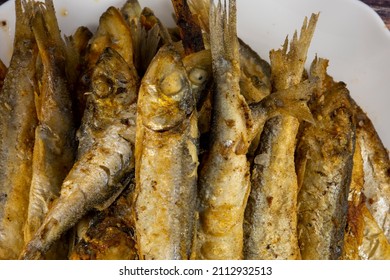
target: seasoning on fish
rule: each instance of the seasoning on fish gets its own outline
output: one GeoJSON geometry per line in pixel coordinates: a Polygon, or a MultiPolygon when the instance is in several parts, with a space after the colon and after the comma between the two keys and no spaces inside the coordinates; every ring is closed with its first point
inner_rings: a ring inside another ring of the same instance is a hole
{"type": "MultiPolygon", "coordinates": [[[[298,221],[299,243],[302,259],[340,259],[342,255],[348,205],[348,195],[352,176],[353,158],[355,146],[356,128],[354,116],[354,107],[345,84],[341,82],[324,82],[314,95],[310,107],[316,121],[315,124],[303,124],[296,150],[297,156],[297,172],[300,176],[299,184],[300,188],[298,196],[298,221]]],[[[320,72],[326,70],[327,60],[315,59],[312,65],[312,75],[325,76],[320,72]]]]}
{"type": "Polygon", "coordinates": [[[78,240],[74,247],[70,252],[69,260],[124,260],[137,259],[137,254],[134,229],[134,223],[132,218],[133,200],[133,196],[135,185],[134,171],[129,177],[125,177],[122,183],[126,187],[117,199],[107,208],[101,211],[96,210],[86,214],[77,226],[77,234],[78,240]]]}
{"type": "MultiPolygon", "coordinates": [[[[31,239],[40,226],[53,201],[59,196],[60,188],[65,177],[73,165],[76,153],[75,125],[73,116],[70,89],[66,71],[67,63],[67,53],[59,29],[52,0],[46,0],[45,4],[37,4],[32,21],[32,27],[39,50],[39,57],[42,64],[42,72],[38,79],[39,88],[35,95],[35,101],[38,120],[38,125],[35,130],[35,137],[32,167],[32,177],[26,222],[24,233],[25,243],[31,239]]],[[[67,257],[67,251],[56,248],[56,252],[50,257],[57,259],[67,257]]]]}
{"type": "Polygon", "coordinates": [[[124,59],[114,50],[114,49],[106,48],[97,63],[92,76],[92,91],[88,96],[87,104],[79,134],[79,143],[77,160],[62,184],[60,196],[53,204],[46,216],[41,226],[32,239],[26,246],[21,256],[22,259],[39,259],[61,235],[75,224],[89,211],[93,209],[101,210],[106,208],[113,202],[123,189],[122,179],[129,174],[134,167],[134,155],[133,146],[135,135],[136,102],[138,86],[138,77],[134,76],[135,68],[131,69],[124,59]]]}
{"type": "MultiPolygon", "coordinates": [[[[151,63],[142,81],[139,93],[136,141],[136,169],[135,218],[138,253],[140,259],[189,259],[193,243],[195,228],[195,213],[197,189],[198,145],[199,134],[197,124],[197,116],[195,100],[193,93],[191,74],[203,64],[197,64],[191,69],[184,63],[188,62],[174,45],[166,45],[161,48],[151,63]]],[[[197,55],[204,59],[204,52],[193,53],[192,60],[197,55]]],[[[206,64],[211,64],[210,53],[209,58],[206,64]]],[[[202,81],[207,82],[206,75],[202,81]]]]}
{"type": "MultiPolygon", "coordinates": [[[[297,220],[297,200],[298,188],[297,177],[295,172],[294,153],[300,120],[294,114],[294,109],[287,106],[285,112],[267,121],[260,136],[259,145],[254,155],[254,159],[251,178],[251,190],[245,215],[244,229],[245,233],[244,244],[244,254],[246,259],[300,259],[300,254],[298,243],[297,220]]],[[[289,51],[287,38],[282,49],[270,51],[271,69],[271,79],[275,90],[281,91],[297,85],[301,82],[308,49],[313,35],[318,16],[313,14],[308,24],[305,18],[299,39],[296,31],[290,45],[289,51]]],[[[311,115],[305,104],[307,115],[306,120],[311,120],[311,115]]],[[[291,93],[286,92],[286,98],[291,93]]],[[[301,113],[306,112],[302,109],[301,113]]]]}
{"type": "Polygon", "coordinates": [[[16,24],[13,53],[0,95],[0,195],[0,259],[17,259],[24,245],[23,230],[24,223],[26,219],[32,172],[32,157],[34,142],[34,133],[37,123],[37,119],[34,101],[34,93],[37,86],[35,80],[35,69],[37,53],[37,48],[33,33],[30,28],[30,21],[34,7],[33,2],[15,0],[16,24]]]}
{"type": "Polygon", "coordinates": [[[363,192],[366,197],[366,205],[368,209],[378,225],[382,230],[388,241],[390,244],[390,163],[388,150],[384,146],[379,137],[371,121],[368,117],[358,105],[356,105],[357,141],[360,145],[362,153],[364,170],[364,181],[363,192]]]}

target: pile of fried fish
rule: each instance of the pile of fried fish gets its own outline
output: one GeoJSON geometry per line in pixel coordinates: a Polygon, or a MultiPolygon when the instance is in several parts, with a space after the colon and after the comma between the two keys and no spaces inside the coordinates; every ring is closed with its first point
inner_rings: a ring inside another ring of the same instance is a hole
{"type": "Polygon", "coordinates": [[[306,56],[320,14],[313,14],[304,20],[301,30],[285,41],[280,49],[270,51],[269,63],[236,36],[236,1],[212,3],[208,0],[171,0],[177,26],[168,28],[158,19],[150,8],[141,6],[137,0],[128,0],[121,8],[110,7],[102,14],[96,32],[80,26],[73,35],[63,37],[59,29],[52,0],[43,2],[15,0],[16,26],[13,55],[8,68],[0,62],[0,259],[337,259],[390,259],[390,170],[389,155],[368,117],[352,98],[345,83],[334,80],[327,72],[328,60],[317,56],[305,70],[306,56]]]}

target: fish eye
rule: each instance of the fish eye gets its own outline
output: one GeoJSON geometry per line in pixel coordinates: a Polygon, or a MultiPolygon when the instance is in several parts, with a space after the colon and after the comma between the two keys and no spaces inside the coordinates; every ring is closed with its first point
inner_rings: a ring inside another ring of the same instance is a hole
{"type": "Polygon", "coordinates": [[[93,89],[96,95],[100,98],[104,98],[110,95],[113,89],[113,82],[109,79],[103,76],[101,76],[93,82],[93,89]]]}
{"type": "Polygon", "coordinates": [[[195,68],[191,70],[189,74],[189,78],[191,82],[197,85],[200,85],[204,83],[207,78],[208,74],[206,70],[199,68],[195,68]]]}
{"type": "Polygon", "coordinates": [[[173,72],[167,76],[161,81],[160,86],[161,91],[166,95],[171,96],[169,95],[174,95],[181,91],[183,87],[183,76],[177,72],[173,72]]]}

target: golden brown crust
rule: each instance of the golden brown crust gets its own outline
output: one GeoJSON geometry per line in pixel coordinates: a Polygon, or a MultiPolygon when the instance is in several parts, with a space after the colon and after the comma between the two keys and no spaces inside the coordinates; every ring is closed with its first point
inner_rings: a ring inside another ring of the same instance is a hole
{"type": "Polygon", "coordinates": [[[138,258],[136,248],[134,223],[132,218],[133,196],[133,192],[135,187],[134,174],[130,175],[131,182],[120,195],[115,202],[110,205],[107,209],[100,211],[94,211],[88,214],[83,218],[83,222],[78,224],[77,232],[82,232],[81,236],[77,236],[78,240],[70,254],[69,259],[78,260],[130,260],[138,258]]]}
{"type": "Polygon", "coordinates": [[[33,2],[23,2],[23,8],[20,0],[15,2],[16,10],[16,29],[14,45],[14,50],[0,96],[0,103],[3,107],[0,111],[0,223],[0,259],[16,259],[23,246],[23,226],[26,218],[32,170],[32,157],[34,141],[34,131],[37,124],[37,119],[34,100],[34,92],[37,86],[35,82],[35,66],[37,54],[37,47],[29,24],[32,14],[33,2]]]}

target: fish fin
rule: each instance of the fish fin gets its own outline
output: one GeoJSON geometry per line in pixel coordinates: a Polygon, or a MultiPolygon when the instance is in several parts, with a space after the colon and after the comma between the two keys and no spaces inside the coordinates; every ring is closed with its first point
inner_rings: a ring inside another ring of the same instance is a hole
{"type": "Polygon", "coordinates": [[[191,11],[194,19],[197,23],[204,31],[208,33],[210,32],[209,23],[210,0],[188,0],[188,4],[191,11]]]}
{"type": "Polygon", "coordinates": [[[295,117],[301,121],[306,121],[310,123],[314,123],[315,122],[312,114],[307,104],[307,103],[316,87],[317,87],[318,79],[309,79],[311,80],[306,80],[294,86],[292,86],[284,90],[280,90],[271,94],[264,99],[273,104],[268,107],[274,112],[270,112],[270,117],[280,114],[280,113],[289,115],[295,117]]]}
{"type": "Polygon", "coordinates": [[[240,74],[239,65],[239,44],[237,35],[236,22],[236,2],[233,0],[229,0],[228,9],[226,6],[226,2],[223,6],[220,0],[219,0],[217,6],[211,5],[210,8],[210,28],[211,50],[213,59],[218,63],[224,64],[226,60],[231,63],[234,68],[238,68],[237,70],[237,74],[240,74]]]}
{"type": "Polygon", "coordinates": [[[26,38],[30,38],[32,37],[32,33],[30,27],[30,21],[33,15],[34,7],[34,1],[16,0],[15,3],[15,11],[16,13],[15,18],[18,19],[15,26],[15,42],[26,39],[26,38]]]}
{"type": "Polygon", "coordinates": [[[311,42],[319,15],[320,14],[312,14],[309,21],[309,23],[306,17],[302,26],[300,36],[295,32],[289,46],[287,37],[281,49],[277,50],[270,50],[270,57],[273,83],[275,88],[280,89],[288,88],[290,85],[300,83],[306,60],[307,52],[311,42]]]}
{"type": "Polygon", "coordinates": [[[172,44],[173,42],[169,32],[167,28],[164,26],[159,18],[155,16],[154,12],[149,8],[148,7],[144,7],[141,14],[141,24],[145,27],[147,28],[155,25],[156,23],[159,27],[159,34],[161,37],[164,44],[172,44]]]}
{"type": "Polygon", "coordinates": [[[137,41],[139,45],[138,45],[136,54],[138,55],[138,60],[139,62],[138,67],[141,68],[140,76],[144,74],[150,63],[157,52],[161,41],[161,35],[160,26],[157,24],[152,27],[152,28],[148,30],[143,27],[139,26],[139,37],[137,41]]]}
{"type": "Polygon", "coordinates": [[[65,62],[65,44],[61,37],[61,35],[55,14],[54,6],[52,0],[46,0],[45,4],[37,3],[35,7],[35,12],[31,22],[32,22],[32,28],[38,47],[40,56],[42,60],[43,65],[49,66],[52,56],[58,57],[62,57],[65,62]]]}

